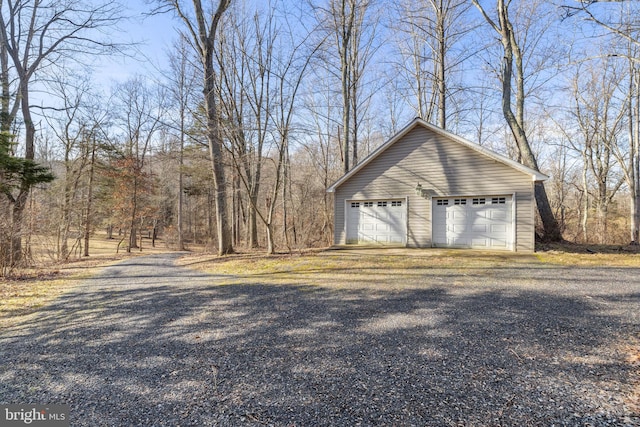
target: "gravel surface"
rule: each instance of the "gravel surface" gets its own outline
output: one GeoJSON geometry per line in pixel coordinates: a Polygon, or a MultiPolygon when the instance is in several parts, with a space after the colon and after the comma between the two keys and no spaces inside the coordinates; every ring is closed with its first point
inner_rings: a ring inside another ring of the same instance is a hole
{"type": "Polygon", "coordinates": [[[500,269],[488,276],[433,269],[424,276],[424,286],[388,291],[317,286],[248,284],[216,286],[216,277],[173,266],[177,254],[138,257],[111,267],[43,309],[29,321],[0,331],[0,403],[70,403],[72,426],[375,426],[640,426],[640,413],[629,401],[637,397],[638,377],[637,345],[640,320],[640,268],[574,268],[527,265],[500,269]]]}

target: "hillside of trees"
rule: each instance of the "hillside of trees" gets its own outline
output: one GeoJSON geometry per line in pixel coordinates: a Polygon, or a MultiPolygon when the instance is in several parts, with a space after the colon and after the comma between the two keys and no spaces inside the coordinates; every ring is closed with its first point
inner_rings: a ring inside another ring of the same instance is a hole
{"type": "Polygon", "coordinates": [[[60,261],[91,255],[90,237],[117,239],[122,251],[137,250],[142,239],[160,239],[173,250],[200,244],[221,255],[251,247],[270,253],[330,246],[333,238],[333,204],[325,189],[416,116],[547,174],[551,178],[536,190],[539,214],[538,237],[544,241],[626,245],[638,243],[640,223],[640,3],[631,1],[397,0],[274,0],[267,2],[232,0],[157,0],[144,3],[149,23],[156,16],[172,16],[177,32],[158,71],[107,82],[96,80],[96,68],[104,56],[136,57],[145,46],[123,43],[115,36],[121,23],[133,17],[122,4],[100,1],[0,0],[0,79],[2,87],[0,119],[0,266],[3,271],[37,261],[31,248],[36,235],[50,258],[60,261]]]}

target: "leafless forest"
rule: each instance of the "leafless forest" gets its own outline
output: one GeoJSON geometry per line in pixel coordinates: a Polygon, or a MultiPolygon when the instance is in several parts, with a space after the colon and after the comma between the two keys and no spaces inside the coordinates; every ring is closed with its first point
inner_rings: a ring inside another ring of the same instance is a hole
{"type": "Polygon", "coordinates": [[[416,116],[550,175],[549,181],[535,189],[539,215],[538,235],[541,240],[620,245],[637,244],[640,221],[640,3],[635,1],[384,0],[274,0],[267,2],[232,0],[149,0],[139,6],[146,11],[143,27],[159,16],[173,16],[175,38],[157,72],[135,75],[120,81],[103,81],[95,78],[103,57],[143,57],[145,42],[129,43],[115,36],[124,21],[143,18],[113,1],[47,0],[0,0],[0,52],[2,93],[0,119],[0,265],[3,271],[37,261],[33,249],[36,239],[49,258],[61,261],[91,255],[90,236],[116,239],[124,252],[155,243],[156,238],[175,250],[203,244],[220,255],[255,247],[270,253],[331,245],[333,204],[325,189],[416,116]]]}

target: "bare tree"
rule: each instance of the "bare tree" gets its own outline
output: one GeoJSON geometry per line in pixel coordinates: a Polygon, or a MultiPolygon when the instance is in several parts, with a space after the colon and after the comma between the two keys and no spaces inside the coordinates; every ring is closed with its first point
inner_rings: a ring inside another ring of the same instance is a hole
{"type": "MultiPolygon", "coordinates": [[[[71,228],[75,224],[77,231],[81,230],[82,212],[76,208],[83,206],[80,200],[80,192],[84,174],[91,161],[93,132],[89,123],[87,110],[89,93],[91,86],[91,75],[80,76],[64,70],[49,81],[51,89],[62,101],[60,108],[55,110],[55,114],[46,114],[45,118],[57,141],[62,150],[63,175],[62,180],[60,215],[57,222],[57,256],[59,260],[67,260],[71,253],[68,246],[71,228]]],[[[80,234],[76,240],[80,242],[80,234]]]]}
{"type": "Polygon", "coordinates": [[[277,212],[282,212],[286,240],[286,210],[287,166],[292,124],[297,95],[304,75],[313,53],[306,52],[307,37],[304,33],[300,41],[286,22],[276,21],[274,7],[266,11],[257,11],[244,21],[234,14],[229,15],[229,26],[237,30],[220,37],[219,61],[220,73],[220,97],[227,138],[230,142],[229,149],[236,173],[247,196],[248,208],[248,239],[251,246],[257,245],[256,219],[260,219],[266,230],[267,254],[275,253],[275,220],[277,212]],[[260,190],[266,187],[263,208],[258,203],[260,190]],[[273,178],[270,188],[263,177],[266,172],[273,178]],[[282,210],[278,210],[280,197],[282,197],[282,210]],[[274,169],[266,168],[271,164],[274,169]]]}
{"type": "Polygon", "coordinates": [[[218,242],[218,255],[233,253],[233,245],[230,220],[227,204],[227,194],[225,170],[223,158],[223,143],[219,126],[218,101],[216,87],[216,73],[214,61],[215,51],[215,44],[220,21],[232,0],[219,0],[209,9],[204,8],[201,0],[193,0],[191,9],[181,0],[158,0],[161,5],[168,7],[178,15],[184,24],[191,44],[195,48],[201,62],[203,73],[203,84],[204,106],[206,114],[206,125],[210,159],[214,184],[218,242]]]}
{"type": "Polygon", "coordinates": [[[630,230],[631,244],[640,245],[640,65],[635,61],[629,61],[630,72],[629,83],[629,88],[628,113],[629,155],[625,172],[630,194],[630,230]]]}
{"type": "MultiPolygon", "coordinates": [[[[15,123],[18,112],[21,113],[24,130],[24,158],[32,162],[35,158],[35,141],[36,131],[31,102],[31,85],[39,71],[67,60],[81,61],[86,56],[112,51],[117,46],[109,41],[97,37],[104,37],[102,29],[115,25],[121,18],[121,8],[115,2],[89,3],[79,0],[69,0],[63,3],[55,0],[0,0],[0,58],[2,73],[2,129],[10,129],[15,123]]],[[[21,231],[23,214],[26,207],[30,186],[23,185],[15,191],[15,195],[2,202],[10,204],[11,221],[13,225],[12,256],[16,262],[20,260],[22,249],[21,231]]]]}
{"type": "Polygon", "coordinates": [[[174,50],[170,56],[170,71],[168,89],[173,102],[177,109],[177,117],[175,117],[173,127],[178,134],[178,174],[177,191],[178,195],[176,220],[177,230],[177,250],[185,250],[184,233],[184,152],[191,119],[194,115],[193,106],[194,101],[197,75],[195,66],[191,61],[192,52],[185,37],[181,34],[179,40],[175,45],[174,50]]]}
{"type": "Polygon", "coordinates": [[[322,223],[320,229],[328,244],[333,241],[333,207],[332,200],[324,190],[340,177],[341,164],[339,145],[335,130],[336,124],[334,120],[335,112],[339,107],[333,104],[333,89],[327,86],[321,90],[317,89],[305,95],[304,104],[306,113],[304,117],[309,121],[305,126],[312,138],[300,142],[307,156],[297,155],[301,163],[306,164],[313,168],[314,176],[320,179],[320,183],[322,190],[322,223]],[[304,157],[310,159],[305,162],[304,157]]]}
{"type": "Polygon", "coordinates": [[[333,44],[327,43],[324,54],[327,67],[330,73],[334,73],[335,58],[340,63],[336,73],[340,84],[342,120],[339,136],[342,142],[341,149],[343,160],[343,172],[347,172],[358,163],[359,149],[359,127],[363,113],[361,109],[366,103],[368,97],[363,92],[365,81],[365,72],[377,48],[377,35],[379,17],[372,0],[330,0],[327,6],[317,4],[313,6],[318,20],[329,36],[326,40],[333,40],[333,44]],[[337,50],[337,55],[329,50],[334,48],[337,50]]]}
{"type": "Polygon", "coordinates": [[[152,189],[150,184],[151,178],[145,166],[156,132],[160,129],[165,112],[165,95],[160,87],[149,87],[139,76],[116,86],[113,105],[116,110],[115,126],[120,130],[119,135],[115,136],[116,140],[111,142],[110,147],[114,160],[113,168],[111,172],[112,176],[117,183],[115,198],[120,203],[122,215],[120,219],[122,225],[126,224],[127,233],[129,240],[127,247],[128,253],[133,248],[140,248],[137,240],[138,232],[144,220],[145,210],[153,210],[148,202],[145,205],[145,198],[152,189]]]}
{"type": "Polygon", "coordinates": [[[247,11],[233,10],[227,17],[227,25],[234,30],[220,36],[216,55],[219,77],[218,87],[220,100],[221,115],[225,124],[223,131],[230,144],[229,150],[234,166],[236,177],[246,184],[239,187],[246,191],[246,230],[248,247],[258,248],[257,208],[262,182],[262,175],[268,141],[273,129],[270,117],[275,95],[272,70],[276,46],[277,31],[273,8],[263,13],[256,11],[248,16],[243,16],[247,11]]]}
{"type": "Polygon", "coordinates": [[[613,153],[621,167],[625,181],[628,187],[630,207],[630,245],[640,245],[640,62],[638,52],[640,52],[640,45],[635,45],[627,42],[628,50],[626,56],[627,67],[626,78],[627,82],[625,106],[627,125],[627,131],[626,146],[621,143],[613,145],[613,153]]]}
{"type": "Polygon", "coordinates": [[[619,0],[586,0],[573,4],[567,4],[563,6],[566,12],[566,17],[579,16],[586,16],[587,20],[602,28],[620,42],[617,49],[613,48],[608,55],[626,58],[629,65],[628,106],[628,124],[629,156],[622,156],[617,153],[618,160],[622,161],[625,178],[629,187],[630,213],[630,234],[631,244],[640,245],[640,124],[640,83],[639,70],[640,58],[638,54],[640,46],[640,23],[638,2],[619,0]],[[602,7],[597,10],[593,10],[592,6],[597,3],[603,3],[602,7]]]}
{"type": "MultiPolygon", "coordinates": [[[[590,172],[595,184],[593,193],[596,209],[596,234],[598,243],[606,243],[607,235],[607,218],[609,206],[613,198],[624,182],[624,176],[615,173],[619,166],[614,155],[618,149],[624,129],[626,114],[626,101],[618,98],[620,85],[625,76],[609,61],[605,60],[603,64],[599,63],[586,70],[579,69],[574,80],[574,96],[575,104],[574,115],[579,128],[578,138],[570,140],[573,147],[580,152],[584,162],[583,176],[582,180],[586,199],[589,191],[586,174],[590,172]]],[[[583,220],[584,239],[587,239],[586,220],[583,220]]],[[[583,211],[586,216],[587,205],[583,211]]]]}
{"type": "Polygon", "coordinates": [[[455,52],[454,48],[471,29],[467,13],[472,4],[462,0],[413,0],[399,4],[401,18],[399,28],[407,37],[400,44],[400,54],[402,59],[401,70],[406,74],[415,97],[414,107],[418,116],[443,128],[447,128],[447,101],[452,95],[449,83],[453,72],[470,54],[467,48],[462,52],[455,52]]]}
{"type": "MultiPolygon", "coordinates": [[[[268,237],[267,253],[275,253],[273,234],[273,220],[275,203],[278,196],[280,184],[284,191],[287,187],[287,173],[289,158],[289,150],[292,133],[292,126],[298,93],[307,69],[315,52],[320,46],[312,47],[310,51],[305,51],[307,37],[300,42],[295,44],[295,40],[289,40],[287,44],[293,45],[292,49],[278,58],[278,66],[273,69],[276,79],[277,106],[272,116],[275,126],[277,138],[276,143],[278,154],[276,166],[276,181],[272,191],[271,204],[266,222],[268,237]]],[[[286,192],[283,191],[284,217],[284,231],[286,239],[286,192]]],[[[290,29],[289,35],[293,34],[290,29]]]]}
{"type": "MultiPolygon", "coordinates": [[[[509,15],[509,7],[512,0],[497,0],[497,22],[490,16],[477,0],[472,0],[490,26],[500,37],[503,55],[500,75],[502,86],[502,111],[505,119],[511,131],[519,151],[521,163],[539,172],[538,163],[530,144],[525,123],[525,60],[512,22],[509,15]],[[513,109],[512,97],[515,97],[515,113],[513,109]],[[515,79],[515,87],[512,86],[515,79]]],[[[557,220],[554,217],[543,182],[535,182],[535,197],[538,210],[544,229],[544,240],[549,241],[561,241],[562,237],[557,220]]]]}

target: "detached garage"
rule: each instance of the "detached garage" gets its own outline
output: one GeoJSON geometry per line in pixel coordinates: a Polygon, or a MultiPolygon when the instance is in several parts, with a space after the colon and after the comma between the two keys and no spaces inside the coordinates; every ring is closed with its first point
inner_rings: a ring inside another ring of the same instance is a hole
{"type": "Polygon", "coordinates": [[[503,156],[427,123],[420,119],[416,119],[331,186],[328,191],[335,194],[335,243],[339,245],[387,245],[392,246],[474,248],[520,251],[534,251],[534,222],[535,214],[534,183],[548,178],[542,174],[503,156]]]}

